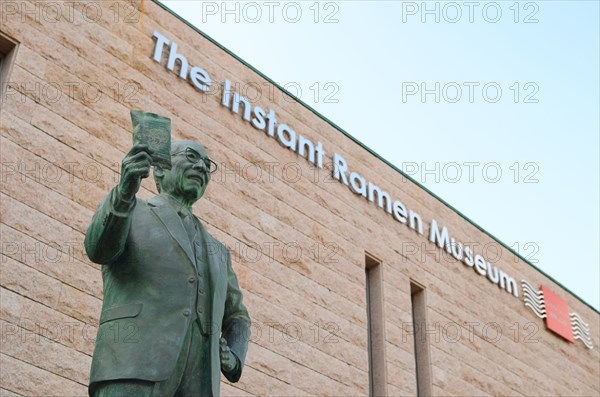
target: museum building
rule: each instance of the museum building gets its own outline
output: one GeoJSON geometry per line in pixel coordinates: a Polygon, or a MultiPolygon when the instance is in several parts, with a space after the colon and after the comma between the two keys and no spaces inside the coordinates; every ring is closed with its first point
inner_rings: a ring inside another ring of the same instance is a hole
{"type": "MultiPolygon", "coordinates": [[[[90,262],[83,248],[84,237],[98,203],[118,183],[122,159],[132,146],[132,108],[170,117],[173,138],[201,141],[218,167],[203,198],[194,207],[194,213],[212,235],[228,247],[252,322],[246,364],[240,381],[232,384],[222,377],[221,395],[305,396],[449,396],[596,396],[600,394],[600,313],[501,242],[327,119],[161,4],[152,0],[116,1],[69,1],[2,0],[0,7],[0,76],[1,80],[0,147],[2,161],[0,303],[0,396],[85,396],[102,303],[101,266],[90,262]]],[[[158,193],[152,178],[146,178],[138,195],[146,200],[158,193]]],[[[115,329],[113,337],[136,343],[138,329],[115,329]]]]}

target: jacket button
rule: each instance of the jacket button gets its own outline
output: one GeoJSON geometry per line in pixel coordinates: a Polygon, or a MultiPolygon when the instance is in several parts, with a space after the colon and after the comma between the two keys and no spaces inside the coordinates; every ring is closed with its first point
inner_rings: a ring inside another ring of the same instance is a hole
{"type": "Polygon", "coordinates": [[[204,290],[200,288],[199,291],[198,289],[199,294],[204,294],[204,290]]]}
{"type": "Polygon", "coordinates": [[[186,309],[183,311],[183,315],[186,317],[188,317],[190,314],[190,310],[186,309]]]}
{"type": "Polygon", "coordinates": [[[193,277],[190,277],[188,281],[190,282],[188,283],[194,283],[196,280],[196,278],[192,276],[193,277]]]}

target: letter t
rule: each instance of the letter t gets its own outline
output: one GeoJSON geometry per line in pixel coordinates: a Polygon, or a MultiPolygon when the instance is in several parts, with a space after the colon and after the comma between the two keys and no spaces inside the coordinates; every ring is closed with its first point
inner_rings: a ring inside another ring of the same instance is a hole
{"type": "Polygon", "coordinates": [[[159,63],[161,62],[162,58],[163,48],[165,44],[170,45],[170,40],[168,40],[165,36],[161,35],[158,31],[153,32],[153,37],[157,39],[157,40],[153,57],[153,60],[159,63]]]}

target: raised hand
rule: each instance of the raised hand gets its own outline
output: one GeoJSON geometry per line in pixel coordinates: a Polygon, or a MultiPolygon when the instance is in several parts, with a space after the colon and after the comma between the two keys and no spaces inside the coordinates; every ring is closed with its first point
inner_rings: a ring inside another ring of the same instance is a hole
{"type": "Polygon", "coordinates": [[[141,184],[141,180],[149,176],[152,163],[151,154],[154,152],[145,144],[138,144],[133,146],[123,160],[121,168],[121,176],[118,188],[121,198],[126,201],[132,201],[139,189],[141,184]]]}

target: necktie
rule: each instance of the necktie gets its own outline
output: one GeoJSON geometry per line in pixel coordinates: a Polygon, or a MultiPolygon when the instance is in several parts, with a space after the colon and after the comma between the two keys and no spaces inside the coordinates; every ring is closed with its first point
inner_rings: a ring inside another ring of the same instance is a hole
{"type": "Polygon", "coordinates": [[[192,245],[193,248],[194,246],[194,242],[196,238],[196,229],[192,214],[187,211],[181,211],[180,213],[180,217],[181,217],[185,228],[189,238],[192,245]]]}

